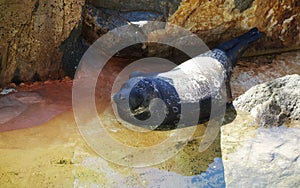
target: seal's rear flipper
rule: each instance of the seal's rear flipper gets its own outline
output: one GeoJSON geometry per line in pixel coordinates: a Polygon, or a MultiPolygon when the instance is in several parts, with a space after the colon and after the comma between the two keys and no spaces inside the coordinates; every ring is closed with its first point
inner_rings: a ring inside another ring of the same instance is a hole
{"type": "Polygon", "coordinates": [[[225,42],[216,47],[216,48],[221,50],[225,52],[227,56],[230,60],[232,64],[232,68],[235,66],[237,61],[242,55],[245,51],[250,45],[261,37],[262,33],[255,27],[248,31],[248,32],[233,39],[225,42]]]}

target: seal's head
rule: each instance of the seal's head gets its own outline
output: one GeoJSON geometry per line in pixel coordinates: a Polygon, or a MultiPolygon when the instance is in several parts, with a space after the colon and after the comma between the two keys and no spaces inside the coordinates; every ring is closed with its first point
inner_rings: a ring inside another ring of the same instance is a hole
{"type": "Polygon", "coordinates": [[[116,104],[118,109],[118,113],[121,118],[125,120],[129,120],[130,118],[134,117],[139,120],[146,120],[151,116],[149,106],[150,108],[150,101],[155,98],[159,98],[160,94],[155,83],[151,77],[132,77],[121,87],[120,91],[113,95],[113,99],[116,104]]]}

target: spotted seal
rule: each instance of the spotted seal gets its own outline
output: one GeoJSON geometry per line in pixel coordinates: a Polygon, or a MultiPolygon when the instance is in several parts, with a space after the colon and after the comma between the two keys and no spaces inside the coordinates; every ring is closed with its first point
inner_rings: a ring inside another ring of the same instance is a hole
{"type": "MultiPolygon", "coordinates": [[[[188,109],[190,117],[197,115],[197,121],[184,122],[185,126],[189,126],[198,123],[207,121],[210,117],[213,104],[218,109],[218,105],[225,105],[222,102],[218,102],[219,98],[227,96],[225,104],[231,102],[230,78],[233,70],[238,60],[248,47],[254,42],[260,38],[262,33],[256,28],[252,28],[251,30],[231,40],[222,43],[212,50],[197,56],[181,64],[168,72],[158,73],[147,73],[135,72],[130,75],[130,79],[121,87],[120,91],[113,95],[113,101],[116,103],[118,114],[125,121],[138,126],[144,126],[140,123],[145,121],[155,114],[155,107],[164,109],[162,114],[161,109],[156,109],[161,117],[159,124],[155,129],[164,130],[175,129],[183,118],[182,111],[183,106],[188,109]],[[153,102],[152,99],[159,99],[163,101],[164,105],[160,106],[153,102]],[[223,84],[225,87],[225,94],[221,87],[223,84]],[[199,107],[198,111],[193,109],[195,109],[199,107]]],[[[186,119],[190,119],[188,116],[186,119]]]]}

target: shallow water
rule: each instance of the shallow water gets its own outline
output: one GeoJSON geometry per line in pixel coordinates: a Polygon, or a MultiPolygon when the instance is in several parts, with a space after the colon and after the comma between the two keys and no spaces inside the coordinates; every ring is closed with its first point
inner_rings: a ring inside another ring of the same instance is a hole
{"type": "MultiPolygon", "coordinates": [[[[194,139],[189,142],[177,155],[166,161],[159,164],[141,168],[133,168],[121,166],[115,164],[107,161],[97,155],[85,142],[78,131],[74,120],[72,111],[67,111],[40,126],[12,131],[2,132],[0,135],[0,164],[1,170],[0,177],[3,186],[21,185],[25,184],[29,186],[62,186],[64,187],[93,185],[104,186],[114,186],[119,187],[125,185],[129,187],[152,186],[176,184],[181,185],[188,185],[197,187],[205,182],[208,184],[224,185],[223,167],[220,154],[219,138],[206,152],[198,153],[199,137],[204,129],[203,125],[198,127],[194,139]]],[[[147,135],[148,141],[141,135],[137,138],[132,136],[131,132],[117,131],[114,137],[120,136],[122,140],[126,140],[125,144],[129,145],[138,143],[144,145],[148,145],[153,143],[155,139],[162,139],[159,136],[147,135]]],[[[170,134],[167,132],[157,134],[165,135],[170,134]]]]}

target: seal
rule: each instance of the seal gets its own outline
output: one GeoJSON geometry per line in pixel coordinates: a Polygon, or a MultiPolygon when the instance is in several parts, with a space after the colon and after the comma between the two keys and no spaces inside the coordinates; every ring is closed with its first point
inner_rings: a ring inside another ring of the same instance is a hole
{"type": "Polygon", "coordinates": [[[149,73],[135,72],[131,74],[128,81],[122,85],[121,90],[113,95],[113,100],[116,104],[119,117],[126,122],[139,126],[145,127],[141,122],[146,121],[153,116],[160,117],[159,124],[155,129],[160,130],[168,130],[177,128],[179,124],[182,124],[182,119],[185,119],[184,126],[189,126],[207,121],[211,117],[212,104],[218,109],[223,105],[222,100],[226,103],[231,103],[232,99],[230,84],[230,80],[233,69],[236,65],[238,60],[249,46],[261,37],[262,33],[256,28],[252,28],[251,30],[231,40],[222,43],[212,50],[199,55],[181,64],[168,72],[158,73],[149,73]],[[183,115],[183,108],[188,109],[188,115],[183,115]],[[188,121],[196,115],[198,121],[188,121]],[[223,84],[226,90],[222,89],[223,84]]]}

